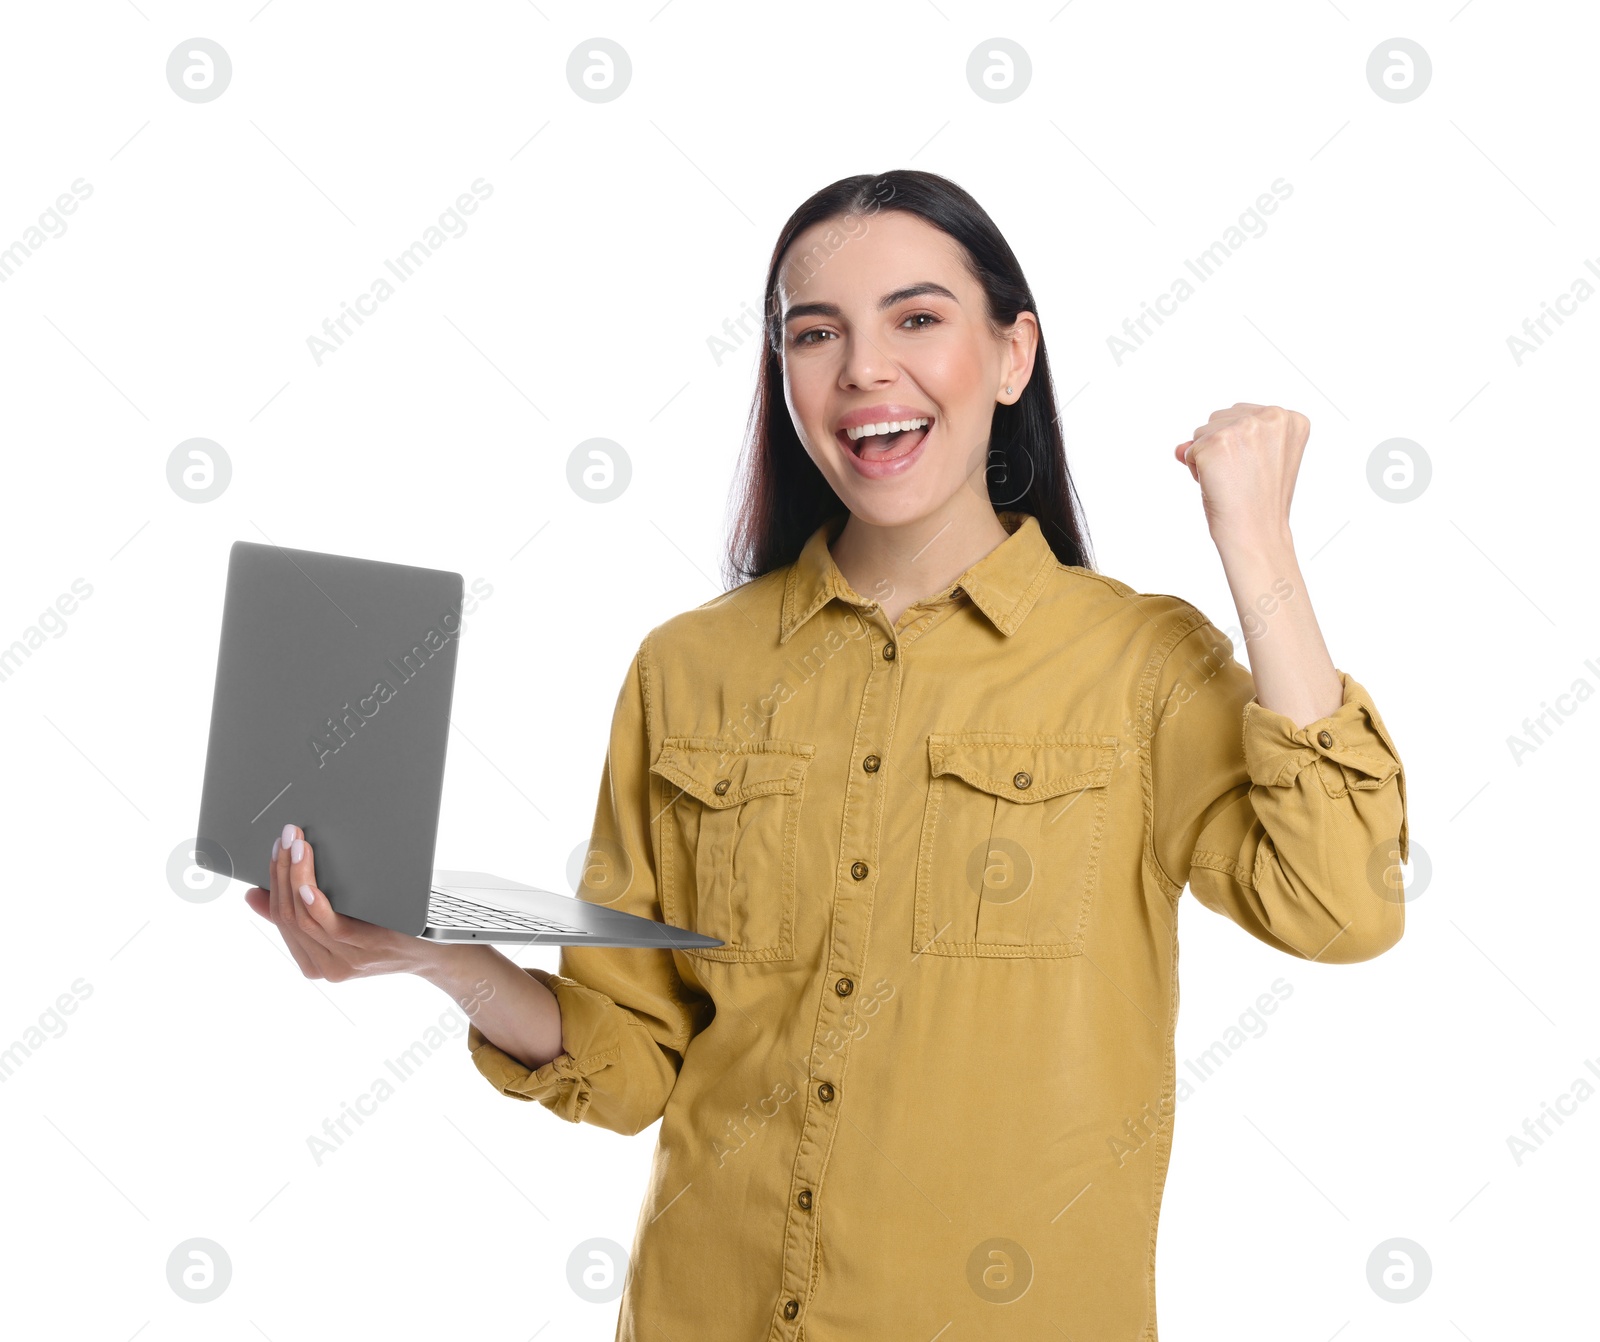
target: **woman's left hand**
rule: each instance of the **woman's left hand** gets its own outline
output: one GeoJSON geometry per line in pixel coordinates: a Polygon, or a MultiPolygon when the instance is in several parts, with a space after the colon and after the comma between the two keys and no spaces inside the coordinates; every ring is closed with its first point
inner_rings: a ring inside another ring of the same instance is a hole
{"type": "Polygon", "coordinates": [[[1289,542],[1289,513],[1294,485],[1311,426],[1306,416],[1280,407],[1238,403],[1228,409],[1215,411],[1175,453],[1199,484],[1210,533],[1217,545],[1273,546],[1289,542]]]}

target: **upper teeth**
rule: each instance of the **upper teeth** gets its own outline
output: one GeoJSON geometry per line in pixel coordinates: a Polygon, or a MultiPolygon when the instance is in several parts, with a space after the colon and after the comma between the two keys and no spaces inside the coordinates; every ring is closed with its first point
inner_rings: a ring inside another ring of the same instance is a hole
{"type": "Polygon", "coordinates": [[[931,422],[927,417],[906,420],[882,422],[857,426],[846,430],[847,435],[852,442],[867,436],[879,435],[899,432],[926,426],[931,422]]]}

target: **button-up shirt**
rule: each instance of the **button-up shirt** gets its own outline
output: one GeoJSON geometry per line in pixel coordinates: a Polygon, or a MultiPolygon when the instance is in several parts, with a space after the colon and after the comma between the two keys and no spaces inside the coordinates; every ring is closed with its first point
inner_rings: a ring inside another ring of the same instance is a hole
{"type": "Polygon", "coordinates": [[[559,973],[528,968],[559,1000],[564,1053],[532,1072],[471,1027],[471,1061],[501,1093],[625,1135],[661,1123],[620,1307],[618,1342],[1066,1337],[1106,1342],[1154,1342],[1156,1229],[1176,1110],[1177,902],[1183,889],[1280,952],[1326,963],[1363,961],[1396,943],[1404,926],[1399,864],[1409,860],[1403,765],[1369,694],[1341,669],[1342,705],[1306,726],[1261,705],[1229,639],[1191,603],[1058,562],[1032,514],[1004,511],[1007,538],[952,582],[891,620],[845,581],[828,550],[843,516],[820,525],[795,561],[656,626],[641,640],[617,698],[581,897],[712,936],[725,944],[701,951],[563,947],[559,973]]]}

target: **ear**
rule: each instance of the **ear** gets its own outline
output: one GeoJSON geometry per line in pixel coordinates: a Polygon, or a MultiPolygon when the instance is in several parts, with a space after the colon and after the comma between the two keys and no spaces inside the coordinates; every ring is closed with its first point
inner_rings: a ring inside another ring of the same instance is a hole
{"type": "Polygon", "coordinates": [[[1028,311],[1018,312],[1016,318],[1007,331],[1006,338],[1009,344],[1009,361],[1002,385],[1008,384],[1015,388],[1015,394],[1019,397],[1031,378],[1036,358],[1039,338],[1039,327],[1036,315],[1028,311]]]}

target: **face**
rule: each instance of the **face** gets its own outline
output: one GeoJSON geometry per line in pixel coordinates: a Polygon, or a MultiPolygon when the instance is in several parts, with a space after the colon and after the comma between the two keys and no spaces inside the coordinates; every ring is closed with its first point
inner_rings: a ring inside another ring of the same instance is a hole
{"type": "Polygon", "coordinates": [[[876,526],[899,526],[969,508],[991,510],[985,476],[990,428],[996,404],[1018,400],[1031,372],[1038,328],[1033,313],[1021,313],[1010,331],[996,335],[987,323],[983,290],[963,263],[960,243],[921,219],[902,211],[886,210],[819,223],[798,237],[785,255],[779,278],[783,323],[783,378],[787,406],[805,449],[853,515],[876,526]]]}

